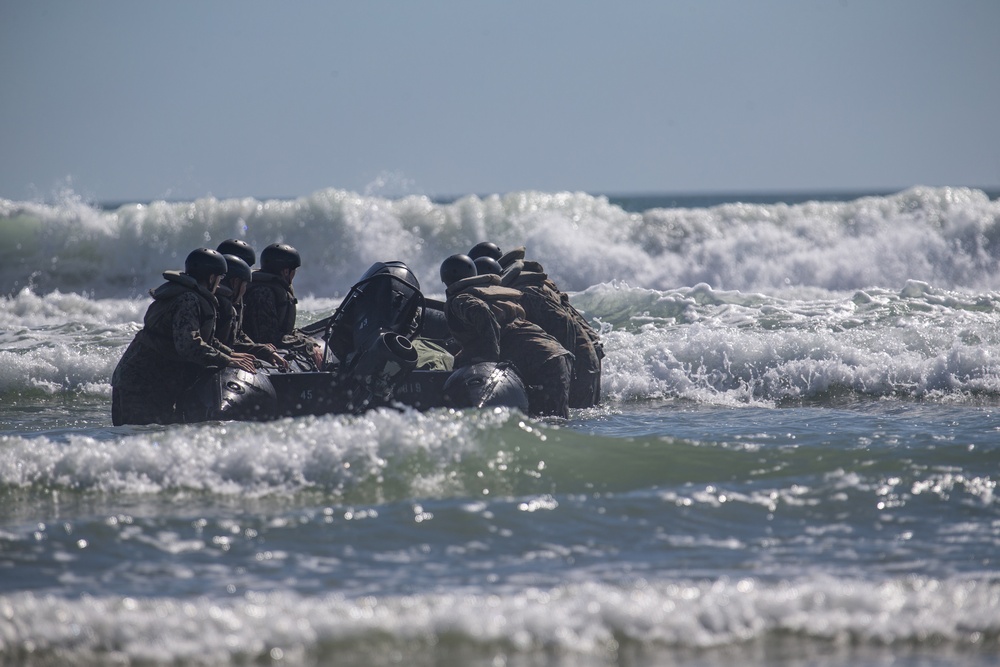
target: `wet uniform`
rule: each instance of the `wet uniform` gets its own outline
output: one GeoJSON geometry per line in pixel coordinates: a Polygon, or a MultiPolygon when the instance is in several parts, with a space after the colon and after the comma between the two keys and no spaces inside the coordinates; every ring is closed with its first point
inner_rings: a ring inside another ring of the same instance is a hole
{"type": "Polygon", "coordinates": [[[521,247],[507,253],[500,258],[499,262],[505,270],[502,284],[525,292],[520,304],[525,308],[528,320],[539,325],[574,354],[574,374],[570,395],[570,406],[576,408],[591,407],[600,403],[601,361],[605,354],[598,333],[575,307],[570,303],[569,296],[558,288],[546,275],[540,263],[524,259],[525,249],[521,247]]]}
{"type": "Polygon", "coordinates": [[[570,353],[538,326],[527,321],[524,310],[519,303],[521,292],[500,286],[500,276],[484,275],[457,280],[447,288],[446,317],[450,329],[463,348],[454,361],[456,367],[480,361],[507,361],[512,362],[528,386],[529,406],[533,414],[568,417],[569,386],[572,369],[570,353]]]}
{"type": "Polygon", "coordinates": [[[163,274],[167,282],[150,292],[154,300],[144,316],[144,327],[137,334],[123,355],[112,376],[112,420],[115,425],[128,424],[172,423],[177,421],[176,402],[186,388],[204,372],[225,367],[232,361],[232,350],[215,339],[217,301],[214,295],[189,275],[169,270],[163,274]]]}
{"type": "Polygon", "coordinates": [[[291,285],[279,275],[258,270],[252,273],[252,279],[243,298],[243,329],[252,340],[259,343],[281,344],[283,337],[292,335],[297,313],[297,300],[291,285]]]}
{"type": "Polygon", "coordinates": [[[313,354],[314,344],[309,338],[294,328],[297,314],[297,300],[291,285],[279,275],[257,270],[252,275],[252,279],[243,298],[243,331],[255,343],[271,343],[280,349],[293,351],[302,359],[314,367],[313,354]]]}
{"type": "Polygon", "coordinates": [[[217,289],[215,295],[219,303],[216,330],[217,339],[228,347],[236,351],[249,353],[260,359],[271,359],[271,351],[268,346],[254,341],[243,331],[243,304],[234,302],[232,289],[224,285],[220,285],[217,289]]]}
{"type": "Polygon", "coordinates": [[[517,261],[502,276],[502,285],[511,287],[522,292],[520,303],[524,308],[527,320],[539,326],[574,355],[573,374],[570,389],[569,406],[573,408],[585,408],[595,406],[599,401],[601,367],[599,356],[586,329],[574,315],[575,311],[566,307],[553,285],[537,262],[517,261]]]}

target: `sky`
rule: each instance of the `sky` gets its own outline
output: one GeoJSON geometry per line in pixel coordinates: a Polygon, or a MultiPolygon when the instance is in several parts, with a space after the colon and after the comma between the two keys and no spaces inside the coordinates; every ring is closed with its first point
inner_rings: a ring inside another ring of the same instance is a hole
{"type": "Polygon", "coordinates": [[[90,201],[303,196],[328,187],[384,196],[489,194],[523,190],[589,192],[593,194],[897,190],[918,184],[1000,188],[1000,3],[995,0],[614,0],[500,0],[305,2],[242,0],[139,2],[132,0],[0,0],[0,199],[49,200],[69,190],[90,201]]]}

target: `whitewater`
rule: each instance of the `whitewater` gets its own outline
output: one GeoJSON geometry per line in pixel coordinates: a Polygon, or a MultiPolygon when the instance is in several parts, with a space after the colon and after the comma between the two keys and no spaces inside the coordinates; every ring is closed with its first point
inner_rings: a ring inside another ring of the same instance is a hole
{"type": "Polygon", "coordinates": [[[95,205],[68,193],[55,202],[0,201],[0,664],[728,665],[993,664],[1000,647],[1000,515],[996,499],[1000,449],[1000,207],[996,194],[969,188],[916,187],[897,193],[849,197],[782,198],[678,205],[668,197],[620,198],[579,193],[518,192],[441,201],[421,196],[389,198],[328,188],[296,199],[205,199],[95,205]],[[109,376],[140,325],[161,271],[181,268],[188,250],[239,237],[259,249],[277,240],[298,247],[304,262],[295,279],[301,325],[329,316],[359,276],[375,261],[402,260],[411,267],[427,296],[443,298],[437,270],[442,258],[488,239],[506,250],[523,245],[602,334],[605,352],[601,407],[573,412],[569,421],[533,420],[515,411],[384,410],[253,423],[112,427],[109,376]]]}

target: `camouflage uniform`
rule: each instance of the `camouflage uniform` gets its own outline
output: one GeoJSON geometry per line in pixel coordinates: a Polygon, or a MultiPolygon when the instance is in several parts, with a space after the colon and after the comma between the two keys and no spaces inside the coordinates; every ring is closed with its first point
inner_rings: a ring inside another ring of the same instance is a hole
{"type": "Polygon", "coordinates": [[[232,348],[242,326],[242,304],[236,304],[233,300],[233,293],[230,288],[220,284],[215,293],[218,304],[216,327],[216,336],[219,341],[232,348]]]}
{"type": "Polygon", "coordinates": [[[514,288],[522,292],[521,304],[525,310],[527,320],[538,325],[574,355],[573,377],[570,389],[569,406],[573,408],[586,408],[599,404],[601,372],[601,360],[594,343],[596,334],[574,308],[568,305],[568,295],[560,294],[537,262],[518,260],[509,266],[502,278],[502,285],[514,288]]]}
{"type": "Polygon", "coordinates": [[[154,300],[145,313],[144,325],[124,353],[112,376],[112,420],[115,425],[127,424],[172,423],[177,421],[176,402],[186,388],[204,371],[226,367],[231,361],[232,350],[214,338],[217,302],[214,296],[193,278],[183,273],[168,271],[163,274],[168,282],[149,292],[154,300]]]}
{"type": "Polygon", "coordinates": [[[568,400],[571,371],[571,354],[539,327],[525,320],[525,311],[518,302],[522,295],[519,291],[499,286],[500,276],[486,275],[468,278],[454,282],[447,289],[446,316],[449,328],[463,347],[454,364],[460,366],[481,360],[490,361],[504,360],[513,363],[529,388],[529,405],[532,413],[568,417],[568,400]]]}
{"type": "Polygon", "coordinates": [[[278,275],[259,270],[253,273],[253,277],[244,296],[243,319],[243,329],[252,340],[259,343],[268,343],[281,346],[283,337],[293,335],[297,311],[297,300],[291,285],[278,275]]]}
{"type": "Polygon", "coordinates": [[[260,359],[271,359],[271,351],[266,345],[253,341],[243,330],[243,304],[234,302],[232,289],[224,285],[220,285],[217,289],[215,295],[219,303],[216,330],[217,339],[228,347],[236,351],[249,353],[260,359]]]}
{"type": "Polygon", "coordinates": [[[289,351],[310,370],[317,370],[313,355],[316,343],[294,327],[297,314],[297,300],[291,285],[280,276],[260,269],[252,273],[253,277],[243,298],[243,331],[255,343],[270,343],[283,350],[289,351]]]}

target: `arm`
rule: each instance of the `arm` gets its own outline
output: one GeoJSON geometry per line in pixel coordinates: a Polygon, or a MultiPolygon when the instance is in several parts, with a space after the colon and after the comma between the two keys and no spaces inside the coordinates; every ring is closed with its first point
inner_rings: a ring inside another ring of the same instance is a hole
{"type": "Polygon", "coordinates": [[[198,297],[193,294],[179,296],[172,320],[172,334],[175,351],[181,358],[190,363],[206,367],[216,367],[220,368],[229,365],[232,359],[226,352],[212,345],[212,341],[204,340],[201,333],[201,308],[198,297]]]}

